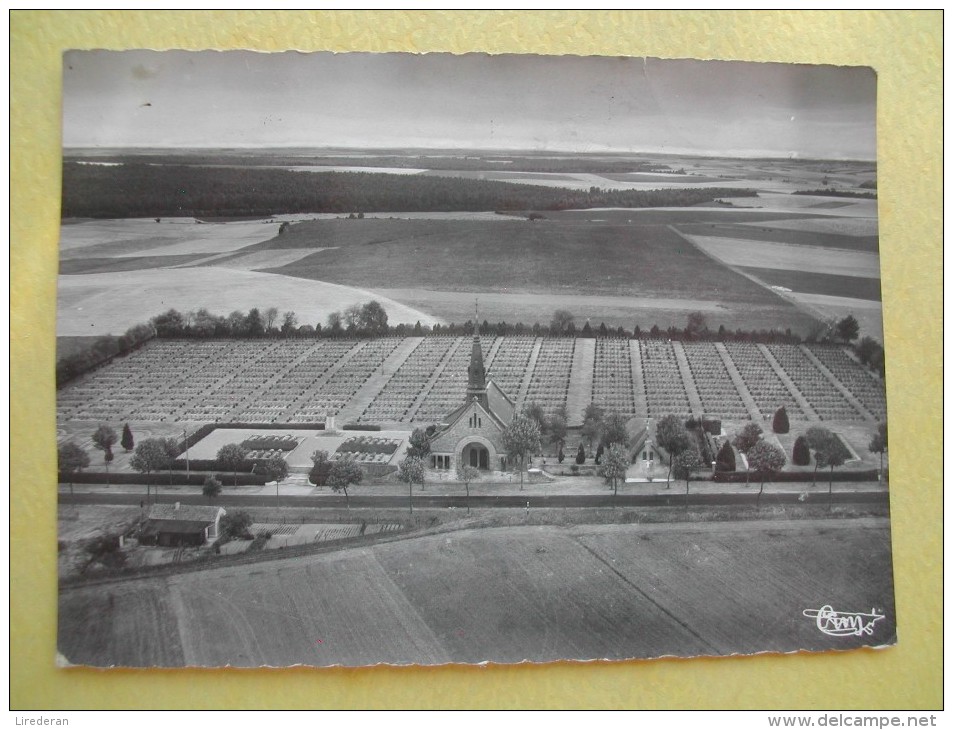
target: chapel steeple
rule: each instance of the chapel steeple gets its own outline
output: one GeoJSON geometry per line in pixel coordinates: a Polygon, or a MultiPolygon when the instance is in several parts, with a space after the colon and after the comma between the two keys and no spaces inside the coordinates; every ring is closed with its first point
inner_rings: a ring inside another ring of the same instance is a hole
{"type": "Polygon", "coordinates": [[[468,403],[475,398],[486,408],[488,407],[486,376],[480,339],[478,312],[475,305],[474,335],[471,350],[471,356],[468,371],[468,382],[466,398],[468,403]]]}

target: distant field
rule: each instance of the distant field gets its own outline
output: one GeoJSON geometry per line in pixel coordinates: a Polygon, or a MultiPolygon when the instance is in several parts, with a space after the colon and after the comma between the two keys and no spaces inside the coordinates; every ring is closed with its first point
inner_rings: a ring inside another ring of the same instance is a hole
{"type": "Polygon", "coordinates": [[[325,323],[331,311],[340,311],[353,304],[361,304],[377,299],[388,313],[390,321],[433,324],[437,318],[366,290],[317,281],[310,281],[239,269],[206,267],[181,269],[152,269],[126,272],[118,277],[111,273],[59,277],[57,297],[57,335],[87,335],[120,334],[133,325],[142,323],[172,307],[184,312],[205,308],[214,314],[225,315],[236,309],[246,312],[253,307],[264,309],[273,306],[282,311],[296,311],[299,323],[325,323]]]}
{"type": "MultiPolygon", "coordinates": [[[[768,227],[775,230],[782,229],[829,234],[836,234],[844,236],[878,237],[879,225],[876,218],[841,217],[821,217],[803,218],[776,220],[772,221],[768,227]]],[[[758,222],[751,222],[738,224],[753,227],[759,226],[758,222]]]]}
{"type": "Polygon", "coordinates": [[[607,659],[840,649],[896,641],[889,531],[886,520],[867,520],[646,525],[585,525],[574,527],[512,527],[448,533],[300,558],[184,574],[173,577],[60,591],[58,649],[71,663],[101,666],[206,666],[420,664],[607,659]],[[827,637],[801,612],[828,604],[849,611],[879,610],[885,614],[870,637],[827,637]]]}
{"type": "Polygon", "coordinates": [[[77,258],[65,259],[60,262],[59,275],[74,275],[132,271],[190,264],[199,260],[206,258],[206,254],[200,254],[121,257],[89,258],[77,258]]]}
{"type": "Polygon", "coordinates": [[[128,218],[74,222],[64,221],[60,231],[60,258],[133,257],[143,255],[177,255],[210,254],[236,250],[248,245],[270,239],[277,234],[278,224],[261,220],[220,223],[199,223],[191,218],[161,218],[158,223],[153,219],[128,218]]]}
{"type": "Polygon", "coordinates": [[[715,258],[731,266],[753,266],[794,271],[880,279],[879,256],[875,253],[777,243],[753,240],[694,235],[692,240],[715,258]]]}
{"type": "Polygon", "coordinates": [[[581,221],[600,221],[612,223],[663,224],[681,225],[695,223],[725,222],[730,223],[789,220],[794,216],[802,215],[806,218],[816,219],[818,214],[778,211],[759,210],[764,204],[760,196],[756,198],[737,198],[736,204],[743,207],[723,207],[703,206],[684,208],[650,208],[646,209],[628,208],[597,208],[581,210],[544,211],[546,218],[558,221],[568,220],[581,221]]]}
{"type": "Polygon", "coordinates": [[[741,303],[692,298],[690,292],[684,292],[685,297],[564,294],[531,294],[516,292],[468,292],[415,289],[375,288],[377,293],[422,311],[437,312],[447,322],[466,322],[472,317],[474,298],[479,300],[480,316],[494,323],[499,321],[547,324],[550,313],[559,307],[573,312],[577,329],[589,321],[592,327],[597,327],[603,322],[609,327],[624,327],[631,331],[636,325],[647,332],[655,325],[663,329],[673,326],[683,328],[689,313],[698,311],[705,315],[710,327],[716,329],[722,324],[729,329],[755,329],[790,328],[794,331],[807,332],[816,321],[780,298],[773,304],[763,304],[753,307],[741,303]]]}
{"type": "Polygon", "coordinates": [[[711,224],[678,225],[679,230],[687,234],[692,235],[772,242],[804,246],[835,248],[877,253],[879,249],[879,240],[877,235],[846,235],[838,233],[807,230],[803,227],[794,230],[783,227],[773,227],[769,225],[757,226],[750,223],[741,224],[719,223],[711,224]]]}
{"type": "Polygon", "coordinates": [[[878,215],[878,201],[870,199],[848,199],[837,201],[846,205],[829,208],[828,203],[832,202],[830,198],[818,196],[800,195],[793,195],[788,192],[775,192],[759,191],[759,196],[754,202],[749,198],[730,198],[735,205],[742,206],[755,205],[776,213],[787,212],[784,218],[790,218],[792,213],[800,213],[816,217],[820,216],[835,217],[858,217],[876,220],[878,215]]]}
{"type": "Polygon", "coordinates": [[[95,342],[97,336],[57,336],[56,341],[56,357],[60,358],[78,353],[83,351],[95,342]]]}
{"type": "Polygon", "coordinates": [[[874,301],[881,301],[881,285],[879,279],[853,276],[843,276],[808,272],[777,269],[767,269],[752,267],[743,267],[744,271],[752,274],[770,285],[787,287],[795,292],[839,296],[874,301]]]}
{"type": "Polygon", "coordinates": [[[248,253],[241,251],[234,254],[221,254],[196,263],[199,265],[205,265],[251,271],[263,270],[280,266],[285,266],[293,264],[310,253],[301,249],[272,249],[270,250],[256,250],[248,253]]]}
{"type": "Polygon", "coordinates": [[[774,295],[726,268],[714,266],[711,260],[670,229],[659,225],[628,226],[516,221],[490,225],[476,221],[361,221],[315,221],[298,224],[280,237],[259,246],[265,248],[303,246],[336,247],[269,272],[369,288],[417,288],[441,291],[558,294],[607,294],[631,296],[686,296],[695,299],[777,305],[774,295]]]}
{"type": "Polygon", "coordinates": [[[540,173],[536,172],[510,171],[456,170],[438,169],[436,170],[426,170],[421,173],[430,176],[455,177],[461,178],[511,181],[515,179],[551,182],[574,182],[578,180],[572,174],[558,173],[540,173]]]}
{"type": "Polygon", "coordinates": [[[718,183],[723,184],[727,181],[723,178],[700,175],[659,174],[633,172],[635,173],[602,173],[600,176],[612,181],[625,182],[635,182],[677,184],[683,184],[687,186],[702,183],[718,183]]]}
{"type": "Polygon", "coordinates": [[[835,318],[839,319],[849,315],[854,316],[860,324],[860,337],[869,336],[882,343],[884,338],[883,331],[883,318],[881,302],[833,295],[806,293],[797,293],[786,295],[817,312],[819,316],[825,319],[835,318]]]}

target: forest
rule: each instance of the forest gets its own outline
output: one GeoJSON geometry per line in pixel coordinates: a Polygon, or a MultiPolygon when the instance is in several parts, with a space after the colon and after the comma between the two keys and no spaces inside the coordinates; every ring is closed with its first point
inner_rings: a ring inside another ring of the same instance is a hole
{"type": "Polygon", "coordinates": [[[757,197],[756,191],[715,188],[654,190],[650,191],[589,189],[577,190],[483,180],[417,175],[394,175],[382,173],[300,172],[269,168],[209,167],[147,164],[95,165],[66,162],[63,166],[62,218],[107,218],[175,216],[208,217],[265,217],[278,214],[317,213],[345,213],[371,211],[416,212],[426,211],[555,210],[601,207],[635,208],[669,206],[687,207],[726,197],[757,197]]]}

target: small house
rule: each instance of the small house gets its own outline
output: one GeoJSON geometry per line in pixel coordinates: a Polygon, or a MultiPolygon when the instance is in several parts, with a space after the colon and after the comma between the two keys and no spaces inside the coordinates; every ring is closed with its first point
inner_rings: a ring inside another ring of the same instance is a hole
{"type": "Polygon", "coordinates": [[[217,539],[220,534],[220,520],[227,513],[222,507],[183,505],[177,502],[173,504],[158,504],[151,507],[140,529],[139,543],[145,545],[155,545],[165,547],[200,546],[217,539]]]}

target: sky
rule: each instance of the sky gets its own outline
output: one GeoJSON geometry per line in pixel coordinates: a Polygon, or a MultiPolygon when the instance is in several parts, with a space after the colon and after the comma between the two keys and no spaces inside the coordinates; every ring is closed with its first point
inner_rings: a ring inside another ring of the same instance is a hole
{"type": "Polygon", "coordinates": [[[384,147],[509,149],[593,152],[607,151],[875,160],[876,75],[871,68],[760,63],[601,57],[466,54],[264,53],[245,51],[71,51],[63,55],[64,147],[384,147]]]}

